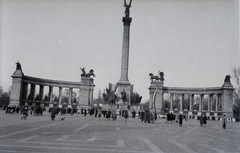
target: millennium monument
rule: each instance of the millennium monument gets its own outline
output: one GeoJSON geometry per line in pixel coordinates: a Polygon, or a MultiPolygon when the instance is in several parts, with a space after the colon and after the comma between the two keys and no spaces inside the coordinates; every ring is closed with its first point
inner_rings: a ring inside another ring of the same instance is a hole
{"type": "Polygon", "coordinates": [[[109,84],[109,89],[117,95],[120,99],[117,103],[120,107],[120,109],[126,109],[126,105],[130,105],[131,97],[132,92],[133,94],[133,86],[129,81],[128,76],[129,58],[129,49],[130,31],[130,26],[132,19],[130,16],[130,9],[132,1],[133,0],[130,0],[129,4],[127,4],[126,0],[124,0],[125,14],[126,15],[122,18],[123,26],[124,24],[123,35],[122,53],[121,66],[121,76],[119,82],[116,83],[118,84],[109,84]]]}

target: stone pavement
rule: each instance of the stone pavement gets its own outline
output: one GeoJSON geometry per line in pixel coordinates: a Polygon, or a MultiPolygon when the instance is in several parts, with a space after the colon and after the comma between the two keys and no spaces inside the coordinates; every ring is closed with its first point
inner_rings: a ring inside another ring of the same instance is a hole
{"type": "Polygon", "coordinates": [[[80,114],[74,114],[74,116],[66,116],[65,121],[60,120],[61,116],[57,116],[56,121],[51,121],[49,113],[46,113],[42,116],[29,116],[27,120],[20,120],[21,115],[11,114],[6,114],[1,109],[0,114],[0,153],[74,153],[78,152],[83,153],[162,153],[221,153],[240,152],[240,123],[228,123],[228,126],[226,130],[222,129],[221,122],[215,121],[209,121],[206,127],[200,127],[198,120],[189,120],[183,122],[183,127],[179,127],[177,123],[170,124],[166,123],[164,119],[160,119],[153,124],[142,123],[139,119],[130,118],[126,123],[123,118],[119,118],[115,121],[107,121],[103,117],[99,122],[97,118],[90,116],[85,117],[80,114]]]}

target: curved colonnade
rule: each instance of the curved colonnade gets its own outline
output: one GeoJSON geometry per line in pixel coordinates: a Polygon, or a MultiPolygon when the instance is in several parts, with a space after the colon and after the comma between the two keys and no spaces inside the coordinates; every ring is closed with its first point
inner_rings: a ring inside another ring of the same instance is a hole
{"type": "Polygon", "coordinates": [[[93,99],[93,91],[95,84],[94,86],[93,79],[91,78],[81,78],[81,82],[64,81],[47,79],[32,77],[23,75],[22,71],[18,70],[16,70],[12,76],[13,80],[12,86],[11,88],[10,105],[43,106],[50,106],[54,105],[61,108],[62,107],[82,107],[87,108],[92,105],[93,99]],[[78,103],[73,101],[72,97],[73,91],[74,89],[79,90],[78,103]],[[68,97],[68,101],[62,101],[63,93],[63,89],[67,89],[69,92],[68,97]],[[58,92],[57,101],[54,101],[53,96],[53,89],[56,89],[57,87],[58,92]],[[47,88],[47,94],[44,94],[44,90],[45,92],[47,88]]]}
{"type": "Polygon", "coordinates": [[[169,112],[187,114],[191,116],[197,116],[201,115],[212,116],[216,117],[219,116],[226,115],[231,118],[232,118],[233,94],[234,89],[231,83],[229,82],[223,84],[222,87],[215,87],[197,88],[175,87],[163,87],[163,81],[158,82],[151,82],[150,91],[150,109],[155,109],[159,112],[164,113],[169,112]]]}

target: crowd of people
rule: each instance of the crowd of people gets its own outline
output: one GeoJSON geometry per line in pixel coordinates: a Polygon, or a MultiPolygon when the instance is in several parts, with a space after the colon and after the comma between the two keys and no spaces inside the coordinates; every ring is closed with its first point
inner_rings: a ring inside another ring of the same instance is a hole
{"type": "MultiPolygon", "coordinates": [[[[154,123],[154,122],[158,117],[157,113],[152,110],[147,109],[145,110],[141,110],[137,113],[134,109],[130,111],[129,109],[123,110],[103,110],[100,108],[87,109],[83,109],[79,112],[75,109],[71,108],[64,108],[52,107],[48,109],[52,120],[54,121],[56,117],[60,112],[61,115],[65,115],[68,114],[72,115],[77,112],[83,114],[84,114],[85,117],[88,113],[90,116],[94,116],[97,117],[99,121],[103,118],[105,118],[107,122],[108,121],[112,119],[116,121],[117,117],[121,117],[125,119],[126,122],[129,117],[134,118],[136,118],[138,115],[138,119],[145,123],[154,123]]],[[[30,106],[32,107],[24,106],[12,106],[8,105],[10,106],[2,107],[3,110],[5,110],[6,114],[12,114],[16,113],[21,115],[21,119],[27,119],[29,111],[30,111],[30,115],[36,116],[37,115],[43,115],[43,111],[47,111],[44,107],[40,106],[30,106]]],[[[178,114],[168,113],[166,116],[166,123],[169,123],[178,122],[180,127],[183,125],[183,120],[188,120],[188,116],[183,114],[178,114]]],[[[207,124],[207,120],[210,118],[205,115],[201,115],[196,117],[199,121],[201,127],[205,127],[207,124]]],[[[226,129],[227,125],[227,120],[225,114],[222,119],[222,125],[223,129],[226,129]]]]}

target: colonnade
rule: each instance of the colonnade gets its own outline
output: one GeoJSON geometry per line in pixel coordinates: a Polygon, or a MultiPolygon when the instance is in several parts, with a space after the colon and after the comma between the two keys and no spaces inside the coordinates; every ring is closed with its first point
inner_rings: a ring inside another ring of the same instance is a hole
{"type": "MultiPolygon", "coordinates": [[[[221,111],[222,107],[222,94],[200,94],[196,93],[196,94],[187,94],[189,98],[189,107],[188,111],[193,111],[193,107],[195,96],[196,95],[200,95],[200,100],[198,106],[198,110],[196,111],[206,111],[211,112],[214,111],[216,112],[221,111]],[[204,97],[207,95],[208,97],[208,101],[207,106],[208,106],[206,110],[205,110],[203,106],[204,101],[204,97]],[[215,103],[215,109],[213,109],[214,101],[215,103]],[[214,95],[215,97],[215,102],[214,99],[214,95]]],[[[184,97],[186,94],[180,94],[180,102],[178,110],[183,111],[183,104],[185,101],[184,97]]],[[[175,93],[170,93],[170,111],[174,110],[173,109],[173,105],[174,97],[175,93]]]]}
{"type": "Polygon", "coordinates": [[[11,91],[10,100],[10,105],[34,105],[39,104],[43,106],[45,103],[46,105],[53,104],[58,104],[58,107],[62,107],[63,104],[69,106],[67,107],[72,107],[74,103],[72,101],[73,90],[78,88],[79,92],[79,97],[78,103],[78,107],[88,108],[92,106],[93,100],[93,93],[94,87],[93,78],[81,78],[81,82],[63,81],[46,79],[27,76],[24,75],[21,70],[16,70],[12,76],[13,80],[11,91]],[[63,97],[63,89],[65,88],[69,90],[68,101],[67,103],[66,103],[62,101],[63,97]],[[53,94],[53,90],[54,88],[58,88],[58,101],[54,103],[53,94]],[[48,91],[47,95],[48,99],[46,100],[44,97],[44,89],[48,87],[48,91]],[[38,99],[36,99],[36,86],[40,86],[39,87],[38,99]]]}
{"type": "Polygon", "coordinates": [[[228,118],[232,118],[233,112],[232,113],[233,101],[233,91],[234,89],[230,81],[225,80],[223,85],[220,87],[193,88],[173,87],[163,87],[163,81],[155,81],[151,82],[151,86],[149,87],[150,95],[150,101],[149,108],[155,110],[159,113],[165,113],[165,110],[169,110],[171,112],[178,113],[182,113],[192,115],[201,115],[204,111],[209,116],[213,115],[216,116],[223,115],[227,115],[228,118]],[[168,99],[170,102],[170,108],[168,104],[167,107],[170,109],[165,109],[164,94],[170,94],[170,99],[168,99]],[[174,108],[173,104],[174,102],[174,97],[178,97],[178,101],[177,108],[174,108]],[[189,108],[183,108],[186,102],[188,102],[187,107],[189,108]],[[197,107],[193,108],[194,107],[197,103],[197,107]],[[196,97],[197,96],[200,98],[196,99],[196,97]],[[188,98],[185,98],[186,94],[188,98]],[[179,99],[180,96],[180,101],[179,99]]]}
{"type": "MultiPolygon", "coordinates": [[[[23,82],[22,98],[21,101],[26,102],[30,101],[36,103],[34,102],[39,102],[43,103],[44,101],[46,104],[46,100],[44,98],[44,88],[47,87],[48,87],[48,97],[47,102],[49,103],[53,103],[53,90],[54,86],[45,86],[40,84],[39,87],[39,91],[38,96],[39,94],[39,98],[40,99],[36,100],[36,86],[39,84],[36,84],[26,83],[26,80],[24,84],[23,82]],[[30,93],[28,93],[28,87],[30,84],[30,93]]],[[[72,105],[72,97],[73,89],[75,88],[69,87],[65,89],[67,89],[69,90],[68,101],[67,105],[72,105]]],[[[62,104],[62,97],[63,87],[55,87],[59,89],[58,94],[58,104],[62,104]]],[[[79,94],[81,90],[79,87],[78,89],[79,89],[79,94]]]]}

